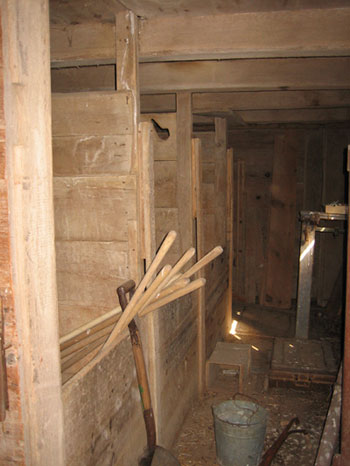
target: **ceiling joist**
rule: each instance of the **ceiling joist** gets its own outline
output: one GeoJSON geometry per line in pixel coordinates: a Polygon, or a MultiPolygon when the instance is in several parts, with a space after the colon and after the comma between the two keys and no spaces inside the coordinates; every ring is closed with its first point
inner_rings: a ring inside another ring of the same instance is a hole
{"type": "MultiPolygon", "coordinates": [[[[208,92],[192,93],[192,109],[194,114],[214,113],[219,111],[223,112],[227,112],[243,110],[305,109],[334,108],[350,107],[350,90],[308,90],[304,91],[269,91],[247,92],[222,92],[214,93],[208,92]]],[[[145,113],[154,113],[159,112],[163,113],[176,111],[175,94],[163,94],[149,95],[141,95],[141,110],[145,113]]]]}
{"type": "MultiPolygon", "coordinates": [[[[199,60],[247,58],[308,57],[350,56],[350,37],[349,33],[350,15],[350,8],[329,8],[321,9],[243,13],[234,13],[222,15],[157,17],[140,20],[139,51],[140,62],[188,61],[199,60]]],[[[51,59],[53,67],[62,67],[93,64],[115,64],[115,23],[91,23],[68,25],[51,25],[51,59]]]]}
{"type": "Polygon", "coordinates": [[[167,93],[185,90],[200,91],[221,91],[294,90],[329,89],[350,89],[350,83],[348,78],[350,73],[350,57],[333,57],[332,58],[260,59],[183,62],[147,63],[140,64],[140,85],[142,93],[167,93]]]}

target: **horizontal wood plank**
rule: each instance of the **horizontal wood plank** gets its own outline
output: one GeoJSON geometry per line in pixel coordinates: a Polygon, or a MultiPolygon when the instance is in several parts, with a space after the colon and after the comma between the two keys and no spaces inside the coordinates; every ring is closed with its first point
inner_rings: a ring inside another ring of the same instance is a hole
{"type": "Polygon", "coordinates": [[[91,317],[88,309],[95,307],[97,309],[111,309],[117,305],[116,288],[129,278],[128,255],[128,242],[60,241],[56,241],[57,278],[58,294],[60,308],[69,306],[74,314],[81,314],[77,322],[85,322],[84,313],[91,317]]]}
{"type": "Polygon", "coordinates": [[[333,109],[321,109],[273,110],[239,111],[240,115],[246,123],[264,123],[268,124],[273,123],[291,123],[295,122],[312,123],[332,122],[341,121],[348,121],[350,118],[350,112],[349,108],[337,108],[333,109]]]}
{"type": "MultiPolygon", "coordinates": [[[[199,112],[212,112],[220,110],[226,112],[244,110],[292,109],[296,109],[334,107],[344,107],[350,105],[350,90],[337,90],[280,91],[238,92],[198,93],[194,93],[192,97],[193,107],[194,113],[199,112]]],[[[148,96],[148,106],[151,107],[152,97],[160,108],[160,102],[155,98],[160,96],[148,96]]],[[[165,107],[166,102],[162,103],[165,107]]]]}
{"type": "Polygon", "coordinates": [[[54,176],[62,176],[85,175],[99,174],[126,173],[130,172],[131,168],[132,135],[119,135],[117,136],[77,136],[55,137],[53,140],[53,166],[54,176]]]}
{"type": "MultiPolygon", "coordinates": [[[[253,58],[327,56],[340,56],[349,55],[350,45],[348,26],[350,19],[350,8],[319,9],[238,13],[201,16],[191,15],[184,15],[143,18],[140,22],[140,62],[153,61],[253,58]]],[[[115,55],[115,25],[111,23],[91,23],[65,26],[53,25],[51,29],[51,58],[52,66],[59,67],[70,65],[114,63],[115,55]]]]}
{"type": "Polygon", "coordinates": [[[133,133],[132,104],[132,94],[129,92],[106,92],[73,93],[69,94],[67,93],[53,94],[52,99],[52,129],[54,137],[61,136],[103,136],[120,134],[124,135],[133,133]]]}
{"type": "Polygon", "coordinates": [[[96,177],[54,178],[55,229],[56,239],[94,241],[110,241],[117,240],[124,241],[128,236],[128,221],[136,218],[136,178],[132,176],[107,177],[96,177]]]}
{"type": "Polygon", "coordinates": [[[51,62],[52,66],[64,66],[68,62],[74,66],[76,64],[87,64],[95,63],[97,64],[110,63],[112,58],[115,57],[115,24],[111,23],[96,23],[67,25],[63,26],[59,25],[53,25],[50,30],[51,56],[51,62]]]}
{"type": "Polygon", "coordinates": [[[312,58],[264,59],[181,62],[157,63],[144,63],[140,65],[140,79],[141,93],[157,93],[186,90],[201,91],[260,90],[337,89],[350,89],[348,77],[350,70],[350,57],[333,57],[331,58],[312,58]]]}

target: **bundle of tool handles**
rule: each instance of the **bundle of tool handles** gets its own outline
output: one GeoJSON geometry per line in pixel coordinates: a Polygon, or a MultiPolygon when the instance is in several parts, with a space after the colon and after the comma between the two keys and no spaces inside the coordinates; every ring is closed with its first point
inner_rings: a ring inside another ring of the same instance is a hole
{"type": "Polygon", "coordinates": [[[105,344],[103,350],[107,349],[112,346],[114,342],[123,330],[126,329],[131,320],[137,315],[143,316],[156,309],[205,285],[206,280],[202,278],[190,282],[190,278],[206,264],[223,252],[220,246],[215,248],[198,262],[194,265],[185,273],[180,273],[183,268],[195,254],[195,249],[191,248],[183,255],[173,267],[169,265],[165,265],[155,277],[153,278],[157,270],[176,238],[176,231],[170,231],[164,240],[155,257],[137,288],[129,303],[105,344]]]}
{"type": "Polygon", "coordinates": [[[165,238],[147,271],[135,291],[130,301],[122,314],[120,307],[118,312],[112,311],[105,315],[105,319],[96,319],[96,326],[93,322],[60,339],[62,371],[66,370],[84,357],[89,353],[89,348],[84,347],[83,340],[89,338],[90,352],[100,347],[99,353],[108,352],[120,339],[123,331],[127,328],[129,323],[138,315],[143,316],[171,302],[204,286],[206,281],[203,277],[191,281],[191,277],[223,252],[222,246],[217,246],[192,266],[185,272],[181,272],[194,256],[196,250],[192,247],[187,250],[174,266],[166,265],[157,273],[157,271],[175,240],[177,235],[175,231],[170,231],[165,238]],[[96,329],[96,333],[101,332],[99,338],[92,339],[92,328],[96,329]],[[108,321],[108,326],[102,327],[108,321]],[[115,318],[118,313],[119,319],[115,318]]]}

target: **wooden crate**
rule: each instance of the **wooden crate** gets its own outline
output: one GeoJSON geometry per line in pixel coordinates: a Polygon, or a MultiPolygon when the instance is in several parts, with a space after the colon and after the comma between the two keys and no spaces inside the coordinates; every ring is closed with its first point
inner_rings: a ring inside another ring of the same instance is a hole
{"type": "Polygon", "coordinates": [[[219,389],[218,376],[221,370],[237,370],[239,375],[239,391],[242,393],[250,373],[251,361],[251,345],[238,343],[238,344],[222,342],[217,342],[214,350],[206,364],[206,375],[207,389],[219,389]]]}

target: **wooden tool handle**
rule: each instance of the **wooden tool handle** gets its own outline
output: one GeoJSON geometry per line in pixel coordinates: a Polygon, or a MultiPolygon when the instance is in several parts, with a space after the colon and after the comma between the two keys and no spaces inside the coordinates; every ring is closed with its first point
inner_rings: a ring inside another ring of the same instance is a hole
{"type": "Polygon", "coordinates": [[[156,299],[160,299],[165,297],[177,290],[183,288],[189,284],[190,283],[190,279],[186,278],[182,278],[176,281],[175,281],[171,284],[165,288],[163,288],[157,296],[156,299]]]}
{"type": "Polygon", "coordinates": [[[142,280],[141,281],[127,307],[112,332],[109,338],[102,349],[105,350],[113,344],[123,329],[126,328],[129,323],[136,315],[139,309],[136,305],[145,289],[150,282],[158,267],[175,240],[177,235],[175,231],[170,231],[164,240],[151,264],[142,280]]]}
{"type": "Polygon", "coordinates": [[[120,316],[122,311],[120,305],[118,307],[107,313],[89,322],[78,328],[66,335],[60,338],[59,342],[61,351],[71,346],[84,339],[90,335],[114,323],[118,320],[120,316]]]}
{"type": "MultiPolygon", "coordinates": [[[[156,444],[156,430],[154,417],[152,408],[151,397],[148,380],[142,345],[141,336],[135,321],[133,318],[128,325],[131,341],[136,371],[139,389],[144,417],[147,436],[148,450],[154,451],[156,444]]],[[[126,289],[129,292],[134,290],[135,283],[130,281],[117,289],[120,305],[124,311],[127,307],[126,289]]]]}
{"type": "Polygon", "coordinates": [[[173,267],[172,271],[170,273],[165,281],[164,280],[163,286],[164,288],[168,285],[174,282],[179,275],[179,273],[184,266],[189,262],[194,255],[195,253],[195,248],[191,247],[192,248],[189,248],[177,262],[173,267]]]}
{"type": "Polygon", "coordinates": [[[204,278],[199,278],[183,288],[178,290],[171,294],[150,304],[144,309],[140,312],[140,316],[143,316],[150,312],[155,310],[187,294],[192,292],[205,285],[206,281],[204,278]]]}
{"type": "Polygon", "coordinates": [[[186,272],[181,276],[184,278],[189,278],[197,272],[206,265],[213,260],[223,252],[223,248],[221,246],[217,246],[202,258],[195,264],[186,272]]]}
{"type": "Polygon", "coordinates": [[[130,322],[144,306],[145,306],[155,297],[158,292],[163,281],[171,271],[171,265],[166,265],[157,276],[150,286],[145,292],[140,299],[135,301],[136,292],[127,306],[124,311],[120,319],[111,333],[103,348],[106,351],[113,343],[119,334],[127,327],[130,322]]]}

